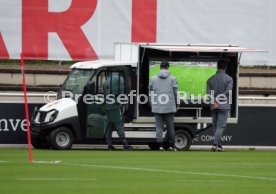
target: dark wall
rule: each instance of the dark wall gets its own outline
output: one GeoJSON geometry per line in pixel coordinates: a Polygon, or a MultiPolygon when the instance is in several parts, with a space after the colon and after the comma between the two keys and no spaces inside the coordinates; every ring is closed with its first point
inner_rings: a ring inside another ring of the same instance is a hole
{"type": "MultiPolygon", "coordinates": [[[[241,145],[248,146],[252,145],[257,146],[276,146],[276,140],[275,142],[276,134],[276,107],[243,106],[239,106],[239,119],[238,124],[228,124],[222,138],[224,145],[241,145]]],[[[195,140],[194,138],[194,145],[208,145],[212,144],[213,140],[212,132],[211,129],[199,134],[195,140]]]]}
{"type": "MultiPolygon", "coordinates": [[[[276,107],[270,107],[250,106],[252,107],[244,106],[239,106],[239,124],[228,124],[225,132],[223,136],[223,144],[226,145],[265,146],[276,146],[276,140],[275,142],[276,132],[276,107]]],[[[24,108],[24,103],[0,103],[0,144],[26,144],[27,142],[26,124],[24,108]]],[[[211,129],[198,135],[194,141],[194,145],[208,145],[212,144],[213,137],[211,134],[211,129]]],[[[30,117],[34,110],[35,106],[41,107],[43,104],[29,104],[30,117]]]]}
{"type": "MultiPolygon", "coordinates": [[[[27,126],[25,114],[24,103],[0,103],[0,144],[20,144],[27,143],[27,126]]],[[[35,106],[40,107],[44,104],[34,104],[30,103],[29,106],[29,113],[30,119],[33,112],[34,112],[35,106]]]]}

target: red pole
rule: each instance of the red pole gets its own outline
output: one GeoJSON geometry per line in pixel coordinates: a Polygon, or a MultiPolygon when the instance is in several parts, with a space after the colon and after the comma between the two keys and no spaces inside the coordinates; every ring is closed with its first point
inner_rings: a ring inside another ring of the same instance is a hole
{"type": "Polygon", "coordinates": [[[25,113],[26,117],[27,127],[28,146],[29,156],[29,162],[32,163],[32,146],[31,141],[30,124],[29,113],[28,106],[27,95],[26,82],[24,68],[24,61],[22,52],[20,56],[21,58],[21,66],[22,74],[23,80],[22,78],[22,83],[24,94],[25,113]]]}

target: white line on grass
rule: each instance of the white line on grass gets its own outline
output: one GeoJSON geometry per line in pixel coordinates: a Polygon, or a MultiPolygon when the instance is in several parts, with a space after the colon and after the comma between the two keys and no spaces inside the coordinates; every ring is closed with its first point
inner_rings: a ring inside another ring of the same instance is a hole
{"type": "MultiPolygon", "coordinates": [[[[276,163],[239,163],[239,165],[252,166],[276,166],[276,163]]],[[[235,163],[229,163],[227,164],[234,165],[238,165],[235,163]]]]}
{"type": "Polygon", "coordinates": [[[240,178],[251,179],[263,180],[276,181],[276,178],[270,177],[257,176],[241,175],[230,174],[216,173],[195,172],[183,171],[170,170],[145,168],[131,167],[114,166],[100,165],[85,164],[71,163],[64,163],[61,161],[38,161],[34,163],[36,163],[55,164],[73,166],[88,167],[100,168],[111,169],[129,170],[138,171],[153,172],[168,173],[183,174],[198,175],[207,176],[226,177],[240,178]]]}
{"type": "Polygon", "coordinates": [[[37,163],[46,164],[57,164],[63,162],[59,160],[53,161],[35,161],[34,159],[33,163],[37,163]]]}
{"type": "Polygon", "coordinates": [[[24,181],[94,181],[97,179],[91,178],[58,178],[50,177],[46,178],[45,176],[45,178],[41,177],[34,177],[30,178],[26,177],[23,177],[19,178],[15,178],[15,180],[24,181]]]}
{"type": "MultiPolygon", "coordinates": [[[[207,184],[205,183],[209,184],[210,182],[215,183],[234,183],[238,182],[234,179],[235,180],[222,180],[208,179],[207,182],[204,178],[204,180],[202,179],[196,178],[198,179],[188,179],[190,180],[185,179],[175,180],[178,182],[193,183],[202,184],[200,183],[207,184]]],[[[248,180],[244,180],[243,182],[248,182],[248,180]]]]}
{"type": "Polygon", "coordinates": [[[0,161],[0,163],[10,163],[10,161],[0,161]]]}
{"type": "Polygon", "coordinates": [[[276,178],[268,177],[255,176],[241,175],[230,174],[214,173],[195,172],[183,171],[168,170],[158,169],[141,168],[133,167],[128,167],[112,166],[100,165],[82,164],[65,163],[61,163],[59,164],[65,165],[78,166],[87,167],[102,168],[113,169],[130,170],[139,171],[156,172],[160,172],[182,174],[198,175],[211,176],[226,177],[243,178],[250,179],[267,180],[276,181],[276,178]]]}

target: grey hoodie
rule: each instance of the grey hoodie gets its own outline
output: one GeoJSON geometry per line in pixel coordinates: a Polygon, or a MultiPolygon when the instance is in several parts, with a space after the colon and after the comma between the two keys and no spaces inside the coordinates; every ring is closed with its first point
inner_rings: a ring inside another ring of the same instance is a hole
{"type": "Polygon", "coordinates": [[[174,76],[170,75],[170,71],[165,69],[161,69],[159,73],[151,78],[149,85],[149,90],[150,100],[152,108],[152,112],[161,114],[164,113],[175,113],[176,111],[176,105],[179,104],[179,100],[177,100],[178,84],[177,80],[174,76]]]}
{"type": "MultiPolygon", "coordinates": [[[[217,73],[207,80],[207,93],[210,95],[212,95],[212,90],[214,94],[214,97],[218,97],[220,95],[225,96],[225,100],[220,103],[219,104],[219,108],[217,109],[230,109],[231,107],[230,103],[232,103],[229,99],[233,98],[230,95],[232,94],[233,84],[233,80],[230,76],[226,74],[224,70],[218,70],[217,73]]],[[[213,105],[211,103],[211,110],[213,109],[213,105]]]]}

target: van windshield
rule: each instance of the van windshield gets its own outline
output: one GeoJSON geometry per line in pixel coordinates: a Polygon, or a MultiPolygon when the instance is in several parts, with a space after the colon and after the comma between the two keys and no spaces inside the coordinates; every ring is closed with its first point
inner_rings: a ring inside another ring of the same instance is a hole
{"type": "Polygon", "coordinates": [[[82,94],[83,90],[87,83],[91,78],[95,71],[90,69],[73,69],[68,76],[63,85],[62,91],[70,92],[74,94],[82,94]]]}

